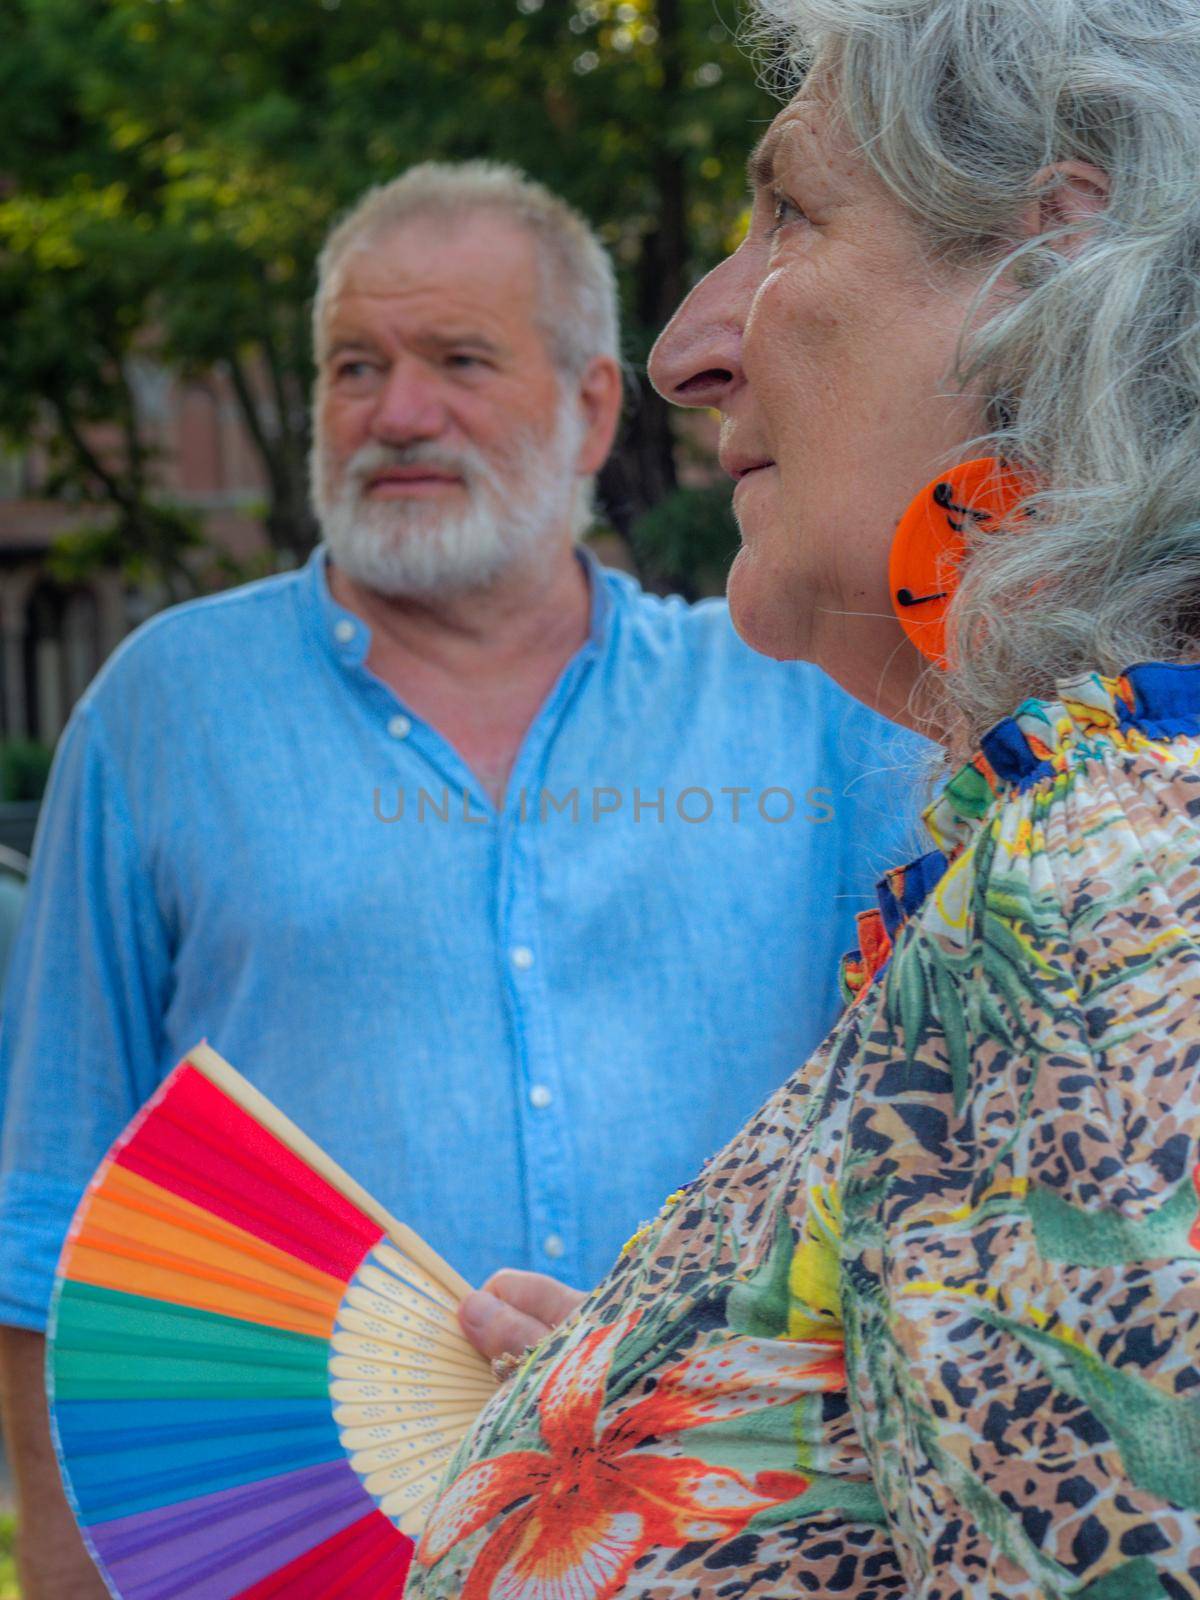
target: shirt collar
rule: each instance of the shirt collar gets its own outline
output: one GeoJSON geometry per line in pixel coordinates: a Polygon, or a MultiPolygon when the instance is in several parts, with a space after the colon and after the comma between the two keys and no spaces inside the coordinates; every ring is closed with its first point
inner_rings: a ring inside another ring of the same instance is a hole
{"type": "Polygon", "coordinates": [[[365,660],[369,650],[371,634],[368,624],[359,616],[337,602],[331,592],[328,580],[328,546],[319,542],[309,557],[306,569],[309,599],[316,626],[326,648],[343,666],[358,666],[365,660]]]}
{"type": "MultiPolygon", "coordinates": [[[[372,632],[365,620],[337,602],[330,590],[328,579],[328,546],[321,542],[312,551],[305,568],[308,601],[316,627],[327,650],[344,666],[360,666],[369,652],[372,632]]],[[[577,546],[576,554],[584,569],[590,592],[589,634],[585,646],[598,651],[606,642],[616,599],[620,592],[592,551],[585,546],[577,546]]]]}

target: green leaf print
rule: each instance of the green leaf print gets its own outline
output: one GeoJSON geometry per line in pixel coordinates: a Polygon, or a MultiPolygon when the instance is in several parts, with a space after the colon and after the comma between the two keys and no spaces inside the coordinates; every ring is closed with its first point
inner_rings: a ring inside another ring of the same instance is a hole
{"type": "MultiPolygon", "coordinates": [[[[710,1465],[722,1466],[740,1472],[751,1484],[758,1473],[769,1470],[788,1472],[803,1470],[796,1461],[796,1404],[765,1406],[759,1410],[721,1421],[688,1428],[687,1452],[710,1465]]],[[[819,1396],[805,1397],[820,1401],[819,1396]]]]}
{"type": "Polygon", "coordinates": [[[1050,1333],[1043,1333],[980,1304],[975,1310],[981,1319],[1010,1333],[1036,1355],[1048,1377],[1058,1389],[1083,1403],[1099,1420],[1115,1444],[1131,1482],[1177,1507],[1200,1511],[1200,1397],[1175,1398],[1133,1371],[1106,1366],[1096,1355],[1050,1333]]]}
{"type": "Polygon", "coordinates": [[[946,967],[933,953],[930,961],[939,1016],[941,1022],[952,1080],[955,1112],[960,1114],[966,1101],[970,1083],[971,1059],[965,1015],[959,989],[946,967]]]}
{"type": "Polygon", "coordinates": [[[993,918],[985,924],[982,941],[982,968],[984,981],[991,996],[1006,1003],[1009,1025],[1004,1031],[1008,1038],[1019,1042],[1016,1047],[1041,1057],[1044,1047],[1038,1035],[1025,1020],[1027,1011],[1035,1015],[1051,1013],[1055,1010],[1050,993],[1039,991],[1037,985],[1029,980],[1027,966],[1018,966],[1010,957],[999,934],[1003,931],[993,918]]]}
{"type": "Polygon", "coordinates": [[[984,776],[972,765],[965,765],[947,784],[943,792],[952,803],[959,815],[967,819],[976,820],[983,817],[995,798],[991,787],[984,776]]]}
{"type": "Polygon", "coordinates": [[[1013,971],[1021,976],[1021,990],[1032,1000],[1045,998],[1045,990],[1060,991],[1069,986],[1069,980],[1052,965],[1035,945],[1031,937],[1023,937],[1016,932],[1009,919],[996,913],[993,894],[989,893],[984,928],[985,943],[997,954],[1003,956],[1013,971]],[[1038,984],[1035,974],[1040,974],[1044,984],[1038,984]]]}
{"type": "Polygon", "coordinates": [[[1075,1592],[1075,1600],[1167,1600],[1168,1593],[1158,1577],[1154,1563],[1145,1557],[1138,1557],[1125,1563],[1075,1592]]]}
{"type": "Polygon", "coordinates": [[[927,1034],[929,1011],[926,990],[926,977],[920,961],[919,940],[903,941],[894,956],[892,974],[888,986],[888,1007],[893,1026],[898,1018],[903,1035],[906,1063],[912,1066],[927,1034]]]}
{"type": "Polygon", "coordinates": [[[728,1296],[727,1321],[734,1333],[763,1338],[784,1337],[788,1330],[790,1303],[789,1277],[794,1246],[792,1231],[786,1210],[781,1208],[777,1220],[774,1240],[762,1265],[748,1278],[734,1284],[728,1296]]]}
{"type": "Polygon", "coordinates": [[[1171,1198],[1152,1215],[1134,1219],[1112,1210],[1085,1210],[1071,1205],[1052,1190],[1036,1186],[1029,1191],[1025,1201],[1041,1255],[1048,1260],[1064,1261],[1076,1266],[1101,1268],[1130,1263],[1198,1255],[1187,1241],[1197,1213],[1196,1191],[1190,1181],[1180,1182],[1171,1198]]]}
{"type": "Polygon", "coordinates": [[[750,1531],[762,1533],[773,1527],[787,1525],[831,1511],[839,1511],[848,1523],[864,1523],[878,1527],[886,1526],[887,1518],[878,1494],[872,1483],[852,1481],[841,1476],[817,1479],[804,1495],[758,1514],[749,1525],[750,1531]]]}

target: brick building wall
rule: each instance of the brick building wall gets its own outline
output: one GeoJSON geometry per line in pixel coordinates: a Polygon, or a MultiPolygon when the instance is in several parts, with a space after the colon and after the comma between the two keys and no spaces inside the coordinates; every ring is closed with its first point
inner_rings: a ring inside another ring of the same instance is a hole
{"type": "MultiPolygon", "coordinates": [[[[65,587],[52,577],[46,555],[57,536],[96,518],[96,508],[74,508],[39,496],[47,462],[35,445],[18,455],[0,456],[0,739],[32,738],[52,746],[65,724],[70,710],[101,664],[128,632],[162,604],[162,596],[130,589],[119,572],[98,572],[85,584],[65,587]]],[[[147,435],[161,453],[161,487],[165,499],[201,512],[208,541],[241,562],[264,553],[268,547],[256,513],[264,495],[263,474],[228,385],[219,372],[199,382],[183,382],[145,362],[134,372],[136,401],[147,435]]],[[[99,432],[91,442],[102,450],[104,438],[99,432]]]]}

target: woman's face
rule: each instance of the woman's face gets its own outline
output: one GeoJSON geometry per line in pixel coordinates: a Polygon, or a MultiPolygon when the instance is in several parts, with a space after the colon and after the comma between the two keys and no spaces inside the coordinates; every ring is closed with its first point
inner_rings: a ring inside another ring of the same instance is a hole
{"type": "Polygon", "coordinates": [[[696,288],[659,339],[649,370],[658,392],[677,404],[720,409],[722,466],[737,480],[733,501],[744,540],[730,577],[729,598],[737,628],[750,644],[772,657],[816,660],[863,700],[894,712],[906,698],[919,662],[890,611],[886,560],[896,524],[916,494],[984,427],[984,404],[954,393],[950,375],[961,330],[984,273],[931,265],[908,215],[838,130],[816,89],[807,87],[776,119],[750,163],[755,205],[750,231],[743,245],[696,288]]]}

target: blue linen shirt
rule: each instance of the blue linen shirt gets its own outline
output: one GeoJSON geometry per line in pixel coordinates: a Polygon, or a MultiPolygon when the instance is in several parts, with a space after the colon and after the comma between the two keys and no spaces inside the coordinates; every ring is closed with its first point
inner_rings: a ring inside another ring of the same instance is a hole
{"type": "Polygon", "coordinates": [[[565,668],[525,738],[499,813],[458,754],[366,668],[369,628],[331,598],[321,548],[304,569],[166,611],[127,639],[78,704],[56,755],[0,1029],[0,1322],[43,1326],[57,1255],[79,1195],[113,1138],[183,1053],[205,1036],[386,1205],[476,1282],[501,1265],[528,1266],[585,1286],[598,1279],[637,1223],[732,1133],[817,1041],[836,1012],[836,964],[880,870],[910,853],[912,772],[920,747],[806,665],[768,662],[738,641],[723,603],[662,600],[591,561],[590,637],[565,668]]]}

